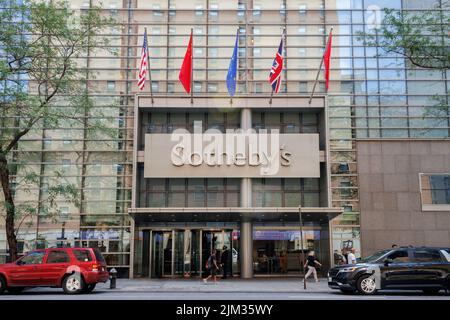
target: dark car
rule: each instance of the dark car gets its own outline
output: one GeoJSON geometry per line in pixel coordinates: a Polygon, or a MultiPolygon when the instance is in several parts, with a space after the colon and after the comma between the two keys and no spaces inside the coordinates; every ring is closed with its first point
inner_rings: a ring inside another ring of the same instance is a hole
{"type": "Polygon", "coordinates": [[[373,294],[380,290],[422,290],[428,294],[437,294],[441,289],[450,290],[450,248],[412,247],[402,247],[398,248],[380,251],[367,258],[359,260],[357,264],[351,265],[343,265],[330,269],[328,273],[328,284],[331,289],[339,289],[345,293],[353,293],[358,292],[362,294],[373,294]]]}
{"type": "Polygon", "coordinates": [[[88,248],[53,248],[32,251],[12,263],[0,265],[0,295],[6,290],[12,293],[17,293],[28,287],[58,287],[63,288],[64,292],[69,294],[86,293],[92,292],[98,282],[106,282],[109,278],[109,274],[106,268],[106,263],[102,255],[98,249],[88,248]]]}

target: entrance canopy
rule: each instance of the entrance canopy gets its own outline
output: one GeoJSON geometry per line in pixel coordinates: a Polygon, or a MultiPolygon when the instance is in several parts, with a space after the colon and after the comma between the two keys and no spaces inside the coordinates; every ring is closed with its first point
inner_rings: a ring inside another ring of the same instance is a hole
{"type": "MultiPolygon", "coordinates": [[[[243,207],[215,208],[210,207],[206,208],[188,207],[190,208],[135,208],[129,209],[129,213],[133,215],[136,223],[145,222],[213,222],[217,221],[230,222],[238,222],[244,219],[257,222],[299,222],[299,211],[298,207],[273,208],[267,207],[257,207],[247,208],[243,207]]],[[[302,217],[304,222],[311,222],[319,224],[325,223],[331,220],[343,212],[343,208],[336,208],[316,207],[312,208],[304,207],[302,210],[302,217]]]]}

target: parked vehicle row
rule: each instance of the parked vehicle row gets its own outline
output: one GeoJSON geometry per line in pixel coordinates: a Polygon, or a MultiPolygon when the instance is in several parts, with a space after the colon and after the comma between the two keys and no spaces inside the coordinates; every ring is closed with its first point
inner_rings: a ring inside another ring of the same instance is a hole
{"type": "Polygon", "coordinates": [[[28,287],[58,287],[63,289],[66,294],[89,293],[95,289],[97,282],[105,282],[109,279],[109,274],[106,267],[106,263],[101,253],[98,249],[86,248],[53,248],[32,251],[12,263],[0,265],[0,295],[6,290],[11,293],[17,293],[28,287]]]}
{"type": "Polygon", "coordinates": [[[365,259],[361,259],[357,264],[349,265],[343,265],[330,269],[328,273],[328,284],[331,289],[339,289],[344,293],[353,293],[358,292],[362,294],[373,294],[380,290],[422,290],[428,294],[435,294],[442,290],[450,290],[450,248],[411,247],[406,247],[380,251],[365,259]]]}

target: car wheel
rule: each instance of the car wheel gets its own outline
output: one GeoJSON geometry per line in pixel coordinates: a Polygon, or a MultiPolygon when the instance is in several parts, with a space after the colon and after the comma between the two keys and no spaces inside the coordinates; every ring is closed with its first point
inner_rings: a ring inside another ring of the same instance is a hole
{"type": "Polygon", "coordinates": [[[377,292],[375,280],[373,276],[369,275],[362,275],[357,281],[357,287],[359,293],[367,295],[374,294],[377,292]]]}
{"type": "Polygon", "coordinates": [[[6,283],[3,277],[1,275],[0,278],[0,295],[3,294],[6,288],[6,283]]]}
{"type": "Polygon", "coordinates": [[[356,290],[352,288],[340,288],[340,291],[344,294],[354,294],[356,290]]]}
{"type": "Polygon", "coordinates": [[[62,287],[65,293],[68,294],[77,294],[82,292],[85,287],[84,281],[81,275],[76,273],[68,276],[63,280],[62,287]]]}
{"type": "Polygon", "coordinates": [[[435,295],[439,293],[440,289],[430,288],[428,289],[424,289],[422,290],[425,294],[430,295],[435,295]]]}
{"type": "Polygon", "coordinates": [[[17,294],[21,293],[24,289],[23,287],[11,287],[7,288],[7,291],[11,294],[17,294]]]}
{"type": "Polygon", "coordinates": [[[94,284],[87,284],[84,289],[83,292],[84,293],[88,294],[92,292],[95,288],[96,286],[95,282],[94,284]]]}

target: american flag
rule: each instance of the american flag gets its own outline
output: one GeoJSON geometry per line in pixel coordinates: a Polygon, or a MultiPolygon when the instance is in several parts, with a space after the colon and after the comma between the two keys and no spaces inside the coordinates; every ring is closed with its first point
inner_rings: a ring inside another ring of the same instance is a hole
{"type": "Polygon", "coordinates": [[[145,31],[144,35],[144,39],[143,46],[141,52],[140,67],[138,79],[138,85],[140,90],[143,90],[145,86],[146,75],[147,69],[148,50],[147,37],[147,32],[145,31]]]}
{"type": "Polygon", "coordinates": [[[281,80],[281,76],[283,65],[283,58],[282,54],[283,46],[283,39],[281,39],[279,47],[271,69],[269,77],[269,81],[272,87],[272,90],[276,93],[278,93],[280,88],[281,80]]]}

